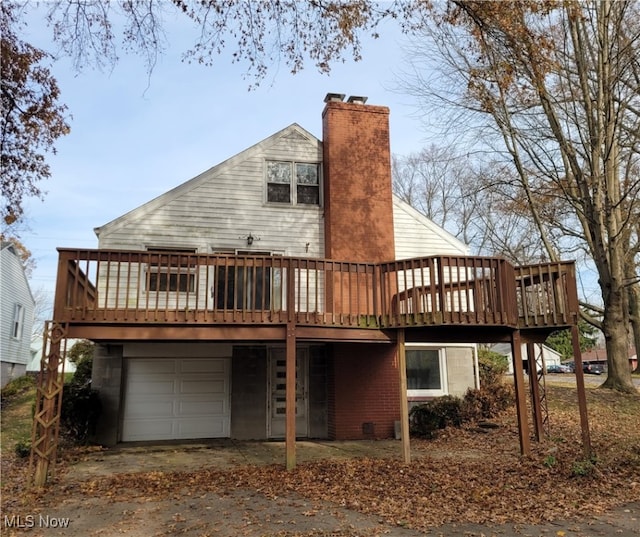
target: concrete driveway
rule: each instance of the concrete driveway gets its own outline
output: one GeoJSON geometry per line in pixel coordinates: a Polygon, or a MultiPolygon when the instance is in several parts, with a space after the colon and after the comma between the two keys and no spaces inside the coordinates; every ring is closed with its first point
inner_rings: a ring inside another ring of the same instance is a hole
{"type": "MultiPolygon", "coordinates": [[[[120,445],[113,448],[88,453],[79,461],[69,466],[64,478],[73,479],[122,473],[153,471],[187,471],[208,466],[213,466],[224,469],[240,465],[254,465],[285,464],[285,443],[276,441],[240,441],[228,439],[217,439],[203,442],[181,443],[132,443],[120,445]]],[[[296,446],[296,458],[299,463],[323,459],[343,459],[359,457],[394,458],[401,459],[401,442],[396,440],[386,440],[364,441],[297,441],[296,446]]]]}

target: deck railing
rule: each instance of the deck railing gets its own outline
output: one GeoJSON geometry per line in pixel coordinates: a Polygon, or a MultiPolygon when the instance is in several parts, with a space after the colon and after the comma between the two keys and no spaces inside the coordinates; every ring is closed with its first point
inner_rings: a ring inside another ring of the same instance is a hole
{"type": "Polygon", "coordinates": [[[516,283],[516,297],[519,314],[519,324],[523,327],[529,328],[568,325],[577,322],[579,312],[575,271],[575,264],[571,262],[556,262],[543,264],[527,265],[515,267],[516,283]]]}
{"type": "Polygon", "coordinates": [[[58,321],[91,324],[114,323],[279,324],[294,322],[298,324],[374,328],[452,324],[518,326],[567,325],[578,304],[570,288],[575,282],[572,263],[515,267],[502,258],[437,256],[373,264],[278,256],[212,255],[170,251],[140,251],[59,249],[60,256],[54,315],[58,321]]]}

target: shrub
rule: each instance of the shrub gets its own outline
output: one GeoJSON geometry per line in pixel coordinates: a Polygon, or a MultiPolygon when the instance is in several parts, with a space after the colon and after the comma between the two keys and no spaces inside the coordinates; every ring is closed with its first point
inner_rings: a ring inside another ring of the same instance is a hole
{"type": "Polygon", "coordinates": [[[498,384],[491,386],[483,385],[478,389],[468,389],[464,396],[462,408],[462,414],[465,421],[476,421],[493,418],[514,404],[515,398],[512,387],[503,384],[498,384]]]}
{"type": "Polygon", "coordinates": [[[460,426],[462,423],[462,399],[452,396],[443,396],[413,407],[410,412],[410,430],[412,435],[429,438],[432,437],[437,430],[446,428],[448,426],[460,426]]]}
{"type": "Polygon", "coordinates": [[[101,403],[98,391],[91,388],[92,357],[88,356],[78,361],[76,371],[70,382],[65,383],[64,387],[61,410],[61,428],[64,434],[76,443],[85,444],[91,435],[95,433],[95,429],[101,410],[101,403]]]}
{"type": "Polygon", "coordinates": [[[478,353],[480,384],[480,389],[468,389],[464,397],[462,408],[462,413],[464,421],[476,421],[493,418],[514,404],[515,398],[512,387],[504,384],[503,379],[508,369],[508,358],[502,355],[488,350],[480,349],[478,353]]]}
{"type": "Polygon", "coordinates": [[[83,385],[91,383],[92,367],[92,358],[87,358],[89,359],[84,359],[77,363],[75,372],[70,382],[70,383],[78,385],[83,385]]]}
{"type": "Polygon", "coordinates": [[[97,390],[92,389],[90,384],[85,384],[81,385],[71,382],[64,386],[61,410],[61,427],[65,435],[69,437],[77,443],[86,443],[90,435],[94,433],[96,424],[101,411],[101,402],[97,390]]]}
{"type": "Polygon", "coordinates": [[[20,458],[25,458],[30,456],[31,450],[31,442],[28,440],[21,440],[16,443],[14,448],[16,456],[20,458]]]}
{"type": "Polygon", "coordinates": [[[502,383],[502,378],[508,370],[508,358],[505,356],[495,352],[484,349],[478,349],[478,359],[480,383],[481,385],[487,385],[491,386],[502,383]]]}

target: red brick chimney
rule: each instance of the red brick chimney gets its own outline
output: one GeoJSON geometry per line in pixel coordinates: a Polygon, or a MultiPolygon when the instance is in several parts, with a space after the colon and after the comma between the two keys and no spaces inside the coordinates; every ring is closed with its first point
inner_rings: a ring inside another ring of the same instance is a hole
{"type": "Polygon", "coordinates": [[[389,122],[389,111],[388,107],[365,105],[366,97],[350,97],[347,102],[342,102],[343,95],[329,93],[325,99],[326,104],[323,114],[323,150],[325,229],[325,256],[330,259],[373,263],[393,260],[395,256],[394,237],[389,122]]]}

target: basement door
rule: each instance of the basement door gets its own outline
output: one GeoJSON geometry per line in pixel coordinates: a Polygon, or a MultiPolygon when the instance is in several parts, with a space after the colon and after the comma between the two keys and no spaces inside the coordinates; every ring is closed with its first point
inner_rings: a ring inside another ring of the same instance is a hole
{"type": "Polygon", "coordinates": [[[122,441],[186,439],[228,437],[230,429],[230,361],[226,358],[131,358],[125,360],[125,375],[124,406],[122,424],[122,441]]]}
{"type": "MultiPolygon", "coordinates": [[[[269,438],[278,439],[284,438],[286,433],[286,352],[285,348],[273,347],[269,349],[269,370],[268,411],[267,430],[269,438]]],[[[308,372],[309,356],[307,348],[297,348],[296,359],[296,438],[308,437],[308,409],[309,405],[308,394],[308,372]]]]}

